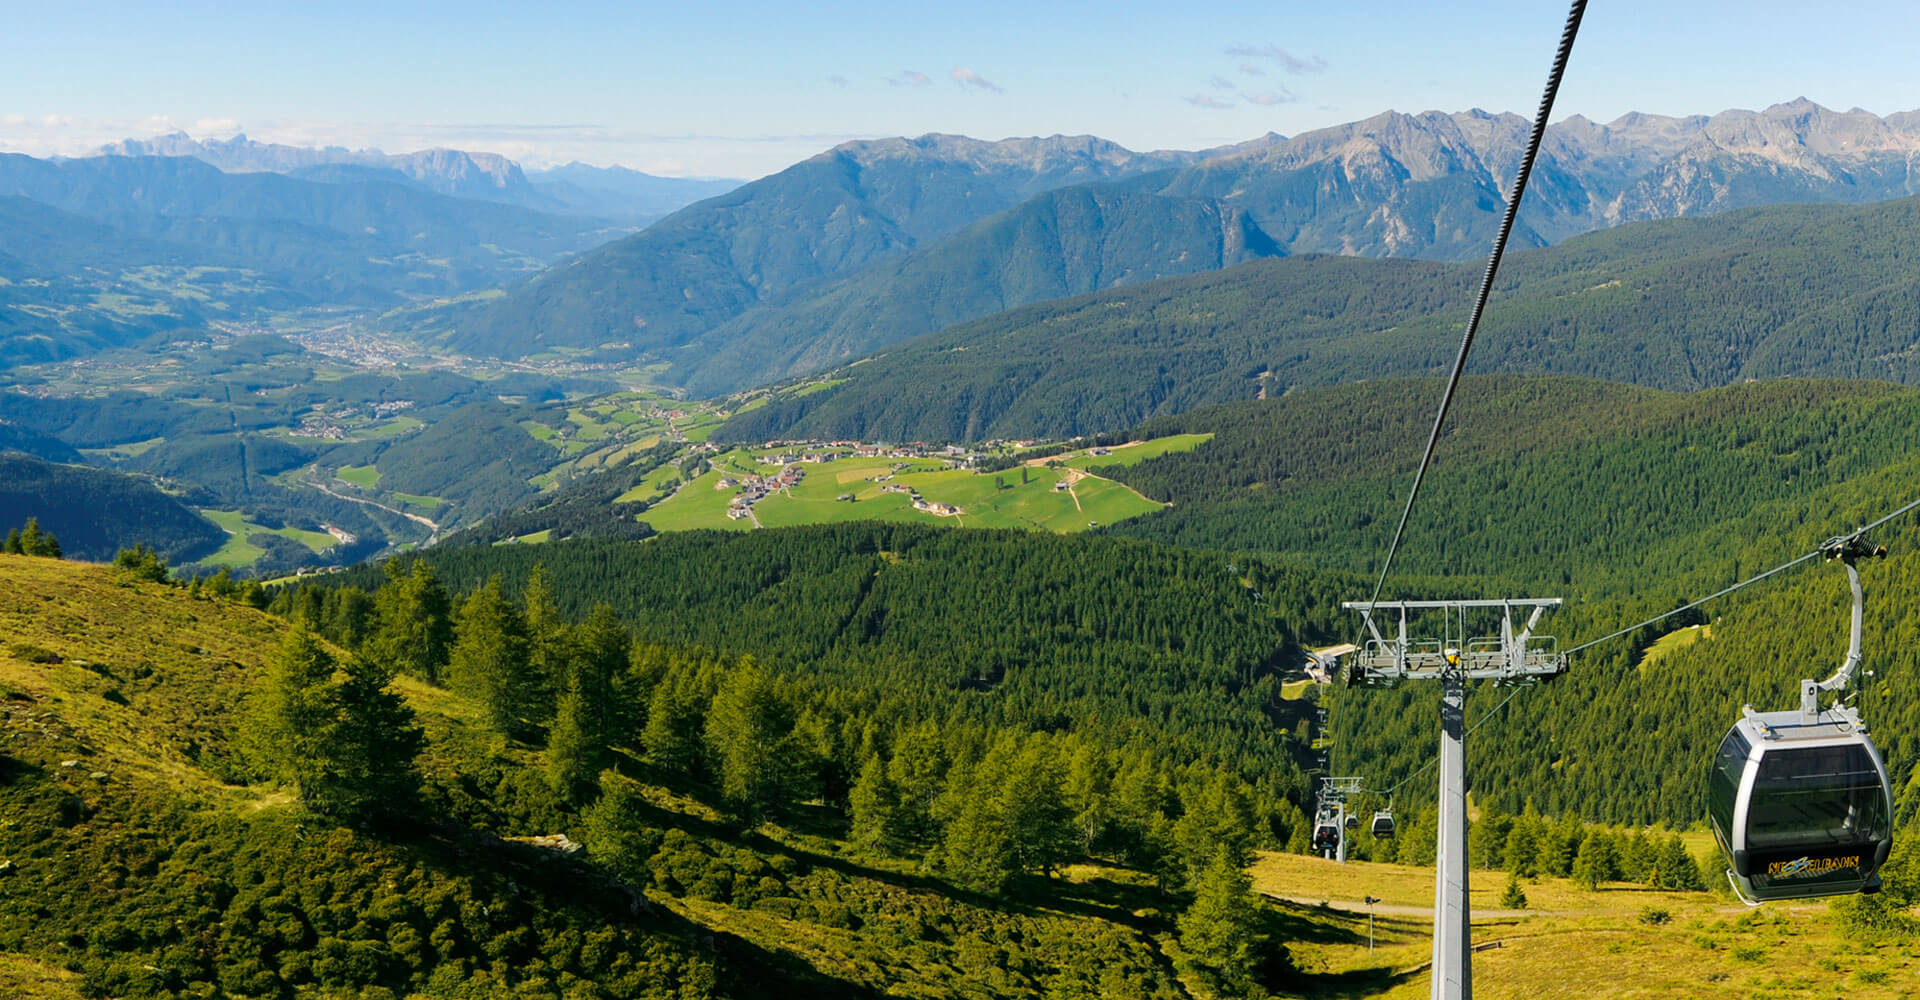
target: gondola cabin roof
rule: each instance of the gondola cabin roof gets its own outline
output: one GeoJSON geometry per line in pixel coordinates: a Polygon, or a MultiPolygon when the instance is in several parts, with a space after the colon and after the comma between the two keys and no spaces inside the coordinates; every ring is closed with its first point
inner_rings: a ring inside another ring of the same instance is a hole
{"type": "Polygon", "coordinates": [[[1810,723],[1799,710],[1772,712],[1756,712],[1749,708],[1735,726],[1755,747],[1794,746],[1852,743],[1867,735],[1867,728],[1852,711],[1847,709],[1823,711],[1810,723]]]}

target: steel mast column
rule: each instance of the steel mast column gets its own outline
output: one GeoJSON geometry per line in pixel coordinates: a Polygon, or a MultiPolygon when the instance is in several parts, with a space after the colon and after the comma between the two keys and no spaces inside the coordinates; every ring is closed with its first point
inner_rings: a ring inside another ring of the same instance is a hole
{"type": "Polygon", "coordinates": [[[1465,680],[1460,670],[1450,670],[1443,675],[1439,764],[1439,797],[1431,1000],[1469,1000],[1472,994],[1470,951],[1469,870],[1467,854],[1467,825],[1464,758],[1464,722],[1465,680]]]}
{"type": "Polygon", "coordinates": [[[1464,743],[1465,687],[1468,680],[1490,680],[1508,685],[1544,682],[1567,671],[1567,659],[1550,636],[1536,636],[1532,630],[1546,609],[1560,605],[1559,598],[1511,598],[1507,599],[1363,602],[1346,602],[1344,606],[1359,613],[1370,638],[1345,672],[1347,683],[1389,687],[1411,679],[1442,682],[1436,886],[1433,935],[1432,1000],[1470,1000],[1471,990],[1464,743]],[[1468,612],[1498,611],[1500,623],[1499,635],[1466,639],[1468,612]],[[1445,617],[1437,637],[1417,639],[1408,633],[1410,612],[1442,613],[1445,617]],[[1376,613],[1393,613],[1392,634],[1383,633],[1376,613]],[[1524,625],[1516,627],[1514,611],[1529,609],[1524,625]]]}

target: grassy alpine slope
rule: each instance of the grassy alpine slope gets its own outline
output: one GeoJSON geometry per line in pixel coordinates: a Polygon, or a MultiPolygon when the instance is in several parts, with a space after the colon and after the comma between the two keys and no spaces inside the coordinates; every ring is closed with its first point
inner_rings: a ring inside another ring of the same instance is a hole
{"type": "MultiPolygon", "coordinates": [[[[1828,997],[1840,992],[1860,998],[1903,998],[1920,968],[1920,949],[1910,939],[1866,937],[1837,925],[1824,903],[1775,904],[1752,910],[1725,894],[1659,892],[1623,883],[1603,883],[1593,891],[1561,877],[1523,880],[1526,909],[1503,907],[1504,875],[1473,873],[1474,945],[1486,948],[1474,954],[1474,995],[1505,1000],[1536,998],[1773,997],[1779,1000],[1828,997]]],[[[1374,996],[1402,1000],[1430,995],[1432,869],[1358,861],[1342,865],[1312,857],[1269,853],[1253,866],[1253,888],[1276,902],[1289,919],[1318,932],[1294,950],[1306,982],[1327,987],[1304,995],[1374,996]],[[1377,897],[1370,947],[1366,897],[1377,897]]]]}
{"type": "Polygon", "coordinates": [[[108,568],[0,555],[0,814],[0,982],[54,996],[360,997],[619,997],[965,995],[1178,998],[1196,995],[1169,957],[1171,899],[1126,870],[1087,866],[1002,899],[957,888],[907,862],[851,847],[806,807],[776,823],[744,824],[715,812],[704,792],[661,767],[622,755],[610,776],[609,820],[584,816],[548,789],[538,751],[492,733],[472,701],[414,680],[397,682],[430,737],[419,816],[396,827],[346,828],[308,812],[282,787],[233,785],[245,769],[243,709],[288,628],[284,620],[173,588],[121,581],[108,568]],[[524,842],[560,830],[588,840],[603,868],[524,842]]]}
{"type": "MultiPolygon", "coordinates": [[[[589,977],[609,996],[699,996],[699,983],[713,981],[713,957],[692,942],[693,928],[665,913],[628,912],[626,897],[584,870],[458,827],[427,827],[396,840],[315,820],[280,790],[233,785],[239,710],[286,630],[286,623],[245,607],[189,598],[183,590],[118,581],[106,567],[0,555],[0,697],[5,698],[0,763],[1,824],[0,977],[37,975],[81,995],[279,997],[302,989],[369,998],[412,994],[494,996],[589,977]]],[[[414,686],[409,690],[438,743],[458,742],[466,726],[460,706],[414,686]]]]}

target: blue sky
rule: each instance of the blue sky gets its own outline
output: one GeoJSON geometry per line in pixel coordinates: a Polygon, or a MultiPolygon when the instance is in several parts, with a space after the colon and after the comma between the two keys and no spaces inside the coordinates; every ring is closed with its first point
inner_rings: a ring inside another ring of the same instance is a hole
{"type": "MultiPolygon", "coordinates": [[[[958,5],[850,3],[368,3],[0,3],[0,150],[75,155],[113,139],[181,128],[214,139],[242,131],[262,140],[406,150],[442,145],[501,152],[534,166],[578,159],[672,175],[758,177],[852,137],[950,132],[989,137],[1093,133],[1135,148],[1206,148],[1274,131],[1290,135],[1391,110],[1496,110],[1532,115],[1567,7],[1555,1],[1447,5],[1403,2],[1297,3],[976,2],[958,5]]],[[[1908,52],[1920,20],[1914,4],[1869,0],[1816,15],[1806,2],[1594,2],[1587,16],[1555,114],[1609,120],[1630,110],[1674,115],[1760,107],[1803,96],[1839,110],[1859,106],[1879,114],[1920,108],[1920,62],[1908,52]]]]}

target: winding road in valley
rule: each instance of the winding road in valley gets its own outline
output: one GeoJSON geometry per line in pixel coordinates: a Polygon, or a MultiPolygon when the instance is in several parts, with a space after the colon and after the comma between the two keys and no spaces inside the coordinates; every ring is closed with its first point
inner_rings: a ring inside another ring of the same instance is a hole
{"type": "Polygon", "coordinates": [[[437,523],[423,516],[407,512],[369,499],[342,494],[313,479],[309,479],[307,484],[328,495],[340,499],[374,507],[413,521],[429,528],[431,536],[426,544],[432,545],[437,539],[441,529],[437,523]]]}

